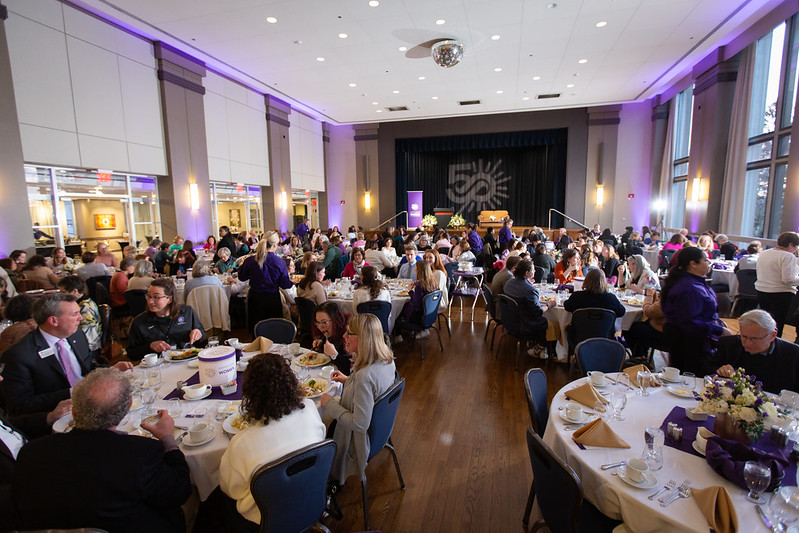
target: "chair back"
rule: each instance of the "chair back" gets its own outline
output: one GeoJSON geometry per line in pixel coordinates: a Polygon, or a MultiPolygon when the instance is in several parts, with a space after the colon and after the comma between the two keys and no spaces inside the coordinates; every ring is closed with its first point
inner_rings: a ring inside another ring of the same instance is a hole
{"type": "Polygon", "coordinates": [[[343,254],[339,257],[338,262],[338,273],[337,277],[340,277],[349,262],[349,258],[347,254],[343,254]]]}
{"type": "Polygon", "coordinates": [[[106,304],[99,304],[98,307],[102,332],[101,346],[105,347],[109,341],[111,337],[111,329],[110,325],[111,321],[111,310],[110,305],[106,304]]]}
{"type": "Polygon", "coordinates": [[[375,300],[360,303],[357,307],[357,311],[360,315],[366,313],[375,315],[380,321],[385,335],[389,335],[389,317],[391,313],[392,307],[390,302],[375,300]]]}
{"type": "Polygon", "coordinates": [[[302,297],[295,297],[295,303],[297,306],[299,318],[299,330],[301,335],[311,335],[314,314],[317,306],[315,301],[302,297]]]}
{"type": "Polygon", "coordinates": [[[744,270],[739,270],[735,273],[738,281],[738,295],[747,296],[757,297],[757,293],[755,289],[755,283],[757,279],[757,272],[753,269],[748,269],[744,270]]]}
{"type": "Polygon", "coordinates": [[[453,280],[453,274],[455,270],[457,270],[458,263],[456,262],[449,262],[444,265],[447,275],[448,279],[453,280]]]}
{"type": "Polygon", "coordinates": [[[524,383],[526,393],[529,412],[533,429],[539,436],[543,437],[548,420],[547,395],[547,382],[546,375],[543,369],[539,368],[531,368],[526,372],[524,383]]]}
{"type": "Polygon", "coordinates": [[[496,304],[493,293],[488,285],[484,283],[482,285],[482,289],[486,304],[486,311],[492,319],[496,320],[496,304]]]}
{"type": "Polygon", "coordinates": [[[91,299],[95,301],[98,305],[103,304],[109,304],[111,303],[109,291],[107,287],[101,282],[96,282],[94,290],[94,296],[90,295],[91,299]]]}
{"type": "Polygon", "coordinates": [[[578,343],[584,340],[592,338],[612,338],[615,331],[615,326],[616,316],[614,312],[607,309],[599,308],[584,308],[573,312],[571,326],[574,332],[574,342],[578,343]]]}
{"type": "Polygon", "coordinates": [[[262,336],[267,338],[278,344],[289,344],[293,343],[297,332],[297,328],[293,322],[289,320],[281,318],[270,318],[258,322],[254,328],[254,338],[262,336]]]}
{"type": "Polygon", "coordinates": [[[578,344],[575,350],[578,363],[584,376],[588,371],[600,371],[606,373],[621,371],[622,366],[626,353],[624,346],[617,341],[603,338],[593,338],[582,341],[578,344]]]}
{"type": "MultiPolygon", "coordinates": [[[[367,462],[373,458],[386,444],[391,436],[395,422],[396,416],[400,401],[405,385],[405,378],[399,378],[392,386],[376,399],[371,418],[370,425],[367,431],[370,441],[370,450],[367,462]]],[[[362,477],[366,474],[362,472],[362,477]]]]}
{"type": "Polygon", "coordinates": [[[127,290],[124,294],[127,304],[132,316],[137,316],[147,310],[147,290],[127,290]]]}
{"type": "Polygon", "coordinates": [[[441,247],[437,249],[440,255],[445,256],[449,255],[450,247],[441,247]]]}
{"type": "Polygon", "coordinates": [[[497,295],[497,302],[500,316],[502,317],[502,324],[507,333],[518,338],[520,334],[520,322],[518,304],[514,299],[504,294],[497,295]]]}
{"type": "Polygon", "coordinates": [[[538,266],[534,266],[534,282],[537,283],[541,283],[543,280],[545,272],[545,268],[538,266]]]}
{"type": "Polygon", "coordinates": [[[660,253],[659,269],[663,271],[668,271],[670,267],[670,262],[674,254],[678,250],[670,249],[662,249],[660,253]]]}
{"type": "Polygon", "coordinates": [[[252,496],[261,514],[260,532],[303,531],[317,522],[325,509],[327,482],[335,453],[336,446],[333,440],[328,439],[303,448],[258,468],[251,477],[250,488],[252,496]]]}
{"type": "Polygon", "coordinates": [[[192,307],[196,313],[206,331],[216,328],[225,331],[231,331],[229,307],[229,299],[226,291],[223,287],[214,285],[203,285],[192,289],[186,298],[186,304],[192,307]]]}
{"type": "Polygon", "coordinates": [[[540,509],[548,530],[563,533],[577,532],[579,511],[583,501],[583,490],[581,481],[569,465],[559,457],[555,453],[532,428],[528,428],[527,433],[528,449],[533,471],[533,482],[540,509]]]}
{"type": "Polygon", "coordinates": [[[442,297],[442,292],[438,290],[431,292],[424,296],[423,302],[424,310],[424,315],[422,321],[422,325],[424,328],[428,328],[435,324],[438,314],[439,303],[442,297]]]}
{"type": "Polygon", "coordinates": [[[18,278],[15,283],[15,287],[19,293],[23,293],[30,290],[46,289],[50,288],[43,281],[31,279],[18,278]]]}

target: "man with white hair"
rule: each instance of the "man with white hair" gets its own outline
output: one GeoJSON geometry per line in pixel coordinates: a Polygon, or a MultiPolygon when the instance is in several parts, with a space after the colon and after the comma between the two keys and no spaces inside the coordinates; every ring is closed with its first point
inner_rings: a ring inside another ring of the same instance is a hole
{"type": "Polygon", "coordinates": [[[763,385],[764,390],[777,394],[784,389],[799,391],[799,346],[781,339],[777,337],[777,323],[770,314],[762,310],[753,310],[742,315],[739,319],[740,335],[727,336],[720,338],[716,359],[722,366],[716,371],[719,375],[728,377],[738,368],[744,368],[747,374],[754,375],[763,385]]]}
{"type": "Polygon", "coordinates": [[[184,523],[180,507],[191,495],[190,470],[173,434],[174,422],[166,410],[161,410],[152,422],[142,422],[141,427],[150,432],[157,440],[127,434],[116,429],[128,412],[132,401],[132,388],[129,378],[114,370],[106,368],[93,371],[74,386],[72,410],[75,426],[71,432],[51,435],[25,444],[19,452],[12,482],[12,491],[15,525],[18,529],[77,528],[89,525],[109,531],[122,532],[183,532],[184,523]]]}

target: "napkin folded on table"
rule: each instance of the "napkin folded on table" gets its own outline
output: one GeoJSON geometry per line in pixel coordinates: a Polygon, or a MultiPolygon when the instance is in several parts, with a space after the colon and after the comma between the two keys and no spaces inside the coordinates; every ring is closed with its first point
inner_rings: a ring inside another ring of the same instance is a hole
{"type": "Polygon", "coordinates": [[[578,402],[593,409],[597,401],[607,404],[610,402],[599,394],[590,382],[583,384],[568,391],[565,394],[568,399],[578,402]]]}
{"type": "MultiPolygon", "coordinates": [[[[632,386],[640,388],[638,384],[638,380],[637,376],[638,372],[644,370],[649,371],[649,368],[642,364],[640,364],[635,366],[626,368],[622,371],[627,375],[632,386]]],[[[650,387],[658,387],[661,385],[657,380],[653,379],[651,381],[650,387]]]]}
{"type": "Polygon", "coordinates": [[[736,533],[738,525],[737,517],[730,496],[724,487],[718,486],[712,486],[704,489],[696,489],[692,490],[692,494],[700,509],[706,518],[708,525],[717,533],[736,533]]]}
{"type": "Polygon", "coordinates": [[[273,341],[262,336],[260,336],[252,342],[244,347],[242,351],[248,352],[257,351],[260,353],[267,353],[268,349],[273,345],[273,341]]]}
{"type": "Polygon", "coordinates": [[[618,436],[603,419],[598,419],[585,425],[574,432],[573,436],[573,440],[579,444],[593,446],[621,448],[630,448],[630,445],[618,436]]]}
{"type": "Polygon", "coordinates": [[[771,481],[769,487],[765,490],[770,491],[777,487],[785,476],[785,471],[791,466],[790,453],[789,449],[768,452],[751,447],[739,442],[725,439],[718,436],[714,436],[708,439],[706,447],[706,461],[711,468],[723,477],[734,483],[743,489],[747,489],[743,474],[744,466],[747,461],[755,461],[769,468],[771,472],[771,481]]]}

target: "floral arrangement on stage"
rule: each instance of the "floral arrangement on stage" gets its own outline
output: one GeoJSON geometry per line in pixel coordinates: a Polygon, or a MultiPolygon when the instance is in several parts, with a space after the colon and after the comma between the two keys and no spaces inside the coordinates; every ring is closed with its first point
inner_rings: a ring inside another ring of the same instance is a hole
{"type": "Polygon", "coordinates": [[[448,224],[448,227],[462,227],[466,225],[466,222],[464,218],[461,213],[455,213],[451,218],[448,224]]]}
{"type": "Polygon", "coordinates": [[[422,222],[422,226],[427,227],[431,227],[437,224],[437,217],[434,215],[430,214],[423,216],[422,222]]]}
{"type": "Polygon", "coordinates": [[[762,390],[762,383],[756,380],[755,376],[747,375],[743,368],[739,368],[732,376],[728,378],[717,376],[706,378],[699,405],[699,409],[709,414],[729,416],[746,435],[750,440],[755,441],[763,434],[765,427],[765,418],[778,416],[778,412],[775,404],[762,390]]]}

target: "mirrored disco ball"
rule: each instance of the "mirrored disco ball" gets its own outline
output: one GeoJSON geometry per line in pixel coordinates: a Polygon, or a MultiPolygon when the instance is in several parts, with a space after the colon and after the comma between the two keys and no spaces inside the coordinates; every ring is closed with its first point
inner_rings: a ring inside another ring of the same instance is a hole
{"type": "Polygon", "coordinates": [[[457,65],[463,57],[463,44],[460,42],[452,40],[447,40],[435,44],[432,48],[432,58],[437,65],[447,68],[457,65]]]}

